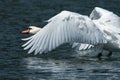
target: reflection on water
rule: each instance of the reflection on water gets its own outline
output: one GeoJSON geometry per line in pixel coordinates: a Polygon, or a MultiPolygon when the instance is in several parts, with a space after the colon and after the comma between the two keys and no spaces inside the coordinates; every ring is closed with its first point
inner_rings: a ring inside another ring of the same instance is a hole
{"type": "Polygon", "coordinates": [[[56,59],[46,59],[31,57],[27,58],[26,58],[23,60],[26,65],[25,64],[26,69],[30,70],[32,72],[28,77],[33,80],[45,80],[43,79],[50,80],[48,79],[53,80],[64,80],[62,79],[71,80],[80,80],[78,79],[85,80],[91,80],[95,79],[96,80],[100,80],[104,79],[105,80],[118,79],[120,78],[119,74],[120,76],[120,66],[117,64],[120,64],[120,62],[118,61],[105,61],[107,60],[100,61],[96,59],[93,60],[89,59],[86,60],[74,58],[68,59],[54,60],[56,59]]]}

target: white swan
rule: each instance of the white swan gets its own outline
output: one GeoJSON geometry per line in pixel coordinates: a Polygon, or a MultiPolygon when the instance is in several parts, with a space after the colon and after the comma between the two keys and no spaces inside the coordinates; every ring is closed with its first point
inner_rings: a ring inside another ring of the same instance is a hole
{"type": "MultiPolygon", "coordinates": [[[[108,42],[109,43],[105,44],[103,48],[102,47],[98,45],[96,46],[88,44],[79,44],[77,43],[77,45],[76,44],[75,42],[73,45],[74,46],[78,46],[77,47],[78,52],[83,55],[86,55],[92,53],[99,53],[103,52],[103,49],[106,49],[112,51],[119,51],[120,49],[118,45],[119,45],[119,22],[118,24],[119,20],[119,17],[113,13],[107,10],[100,8],[96,7],[92,12],[90,16],[91,19],[93,19],[93,21],[96,25],[100,24],[99,29],[100,27],[100,29],[104,34],[105,35],[108,42]],[[110,18],[108,17],[111,16],[110,18]],[[111,26],[113,27],[108,27],[111,26]],[[108,46],[109,45],[111,46],[108,46]]],[[[30,31],[33,31],[33,35],[35,31],[36,33],[36,29],[34,28],[30,31]]],[[[39,32],[39,28],[37,28],[38,30],[39,32]]],[[[106,54],[106,51],[105,52],[106,54]]]]}
{"type": "Polygon", "coordinates": [[[78,14],[79,13],[76,13],[68,11],[63,11],[60,13],[48,20],[48,24],[38,32],[34,35],[28,38],[22,40],[29,40],[23,45],[22,45],[26,51],[26,49],[29,49],[29,52],[27,53],[33,53],[31,52],[35,51],[35,54],[40,53],[46,52],[45,53],[54,49],[60,45],[64,43],[69,43],[74,42],[85,43],[94,45],[99,44],[104,44],[106,43],[106,39],[105,39],[103,34],[91,19],[86,16],[78,14]]]}
{"type": "MultiPolygon", "coordinates": [[[[96,7],[92,12],[90,15],[90,18],[94,20],[92,21],[97,25],[98,25],[100,29],[104,34],[108,42],[108,43],[101,47],[101,45],[99,46],[100,45],[94,46],[95,45],[86,44],[74,43],[73,46],[77,46],[77,51],[82,55],[86,55],[92,53],[92,54],[95,53],[93,54],[98,53],[103,53],[103,49],[111,51],[119,51],[120,49],[119,44],[120,46],[119,39],[120,39],[119,36],[119,22],[118,24],[119,20],[119,17],[113,13],[107,10],[100,8],[96,7]],[[110,18],[108,17],[111,16],[110,18]]],[[[32,32],[34,35],[34,31],[35,33],[37,28],[39,32],[39,28],[35,27],[34,29],[34,26],[31,30],[31,34],[32,32]]],[[[105,52],[106,54],[106,51],[105,52]]]]}

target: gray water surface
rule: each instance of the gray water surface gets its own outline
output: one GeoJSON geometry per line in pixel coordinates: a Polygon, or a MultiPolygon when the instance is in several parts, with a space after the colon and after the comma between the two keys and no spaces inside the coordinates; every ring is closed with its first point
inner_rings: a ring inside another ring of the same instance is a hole
{"type": "Polygon", "coordinates": [[[35,55],[31,54],[27,54],[27,51],[24,51],[21,45],[25,43],[20,39],[30,36],[30,35],[21,34],[21,31],[31,25],[33,25],[43,27],[46,23],[43,21],[50,18],[63,10],[67,10],[76,12],[80,13],[84,15],[89,15],[93,8],[97,6],[100,7],[107,9],[114,12],[116,14],[120,16],[120,1],[118,0],[0,0],[0,80],[120,80],[120,54],[118,53],[114,53],[111,58],[104,58],[100,60],[96,58],[74,56],[75,52],[73,48],[72,50],[69,44],[65,44],[50,52],[49,53],[40,55],[41,54],[35,55]]]}

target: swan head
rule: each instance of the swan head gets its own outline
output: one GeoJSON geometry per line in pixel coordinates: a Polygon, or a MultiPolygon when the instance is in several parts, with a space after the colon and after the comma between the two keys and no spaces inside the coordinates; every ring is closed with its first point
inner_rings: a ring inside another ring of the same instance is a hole
{"type": "Polygon", "coordinates": [[[99,7],[95,7],[91,13],[90,16],[91,19],[94,20],[95,20],[99,19],[103,16],[111,13],[113,13],[105,9],[99,7]]]}
{"type": "Polygon", "coordinates": [[[22,31],[22,33],[27,34],[25,33],[31,34],[35,34],[39,31],[40,31],[41,28],[34,26],[29,26],[28,28],[22,31]]]}

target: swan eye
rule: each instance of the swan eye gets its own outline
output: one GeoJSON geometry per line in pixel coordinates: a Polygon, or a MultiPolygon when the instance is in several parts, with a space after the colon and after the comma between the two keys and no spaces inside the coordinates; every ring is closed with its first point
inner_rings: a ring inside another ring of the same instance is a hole
{"type": "Polygon", "coordinates": [[[28,28],[30,30],[33,28],[28,28]]]}

